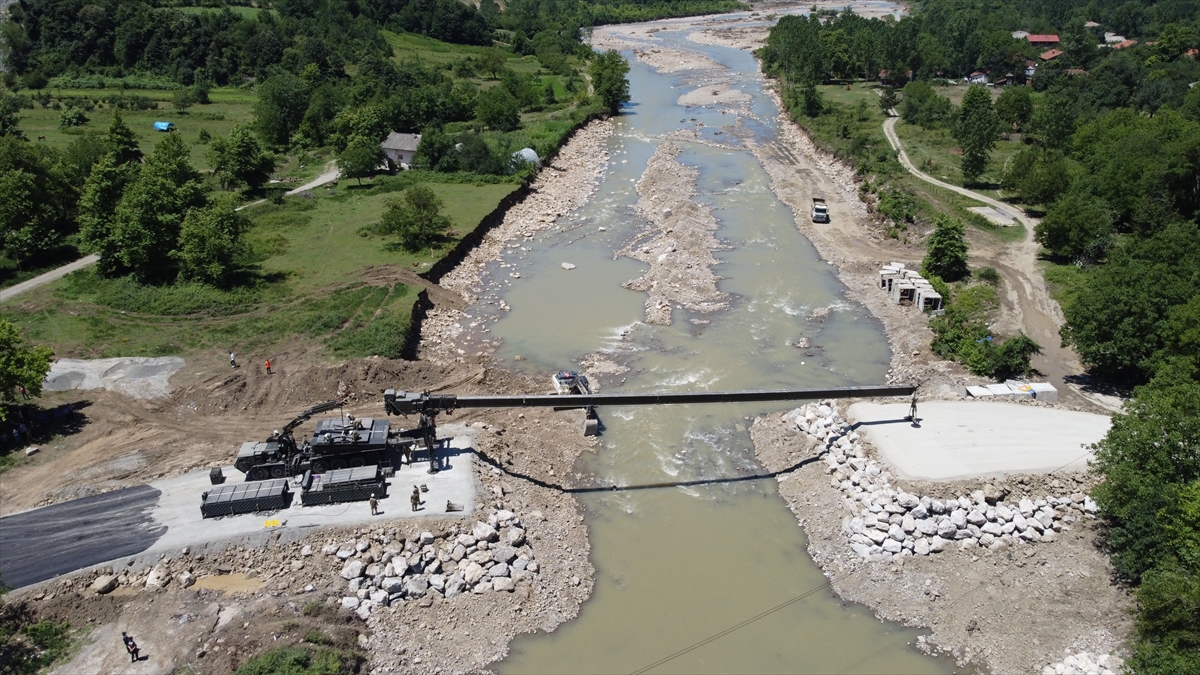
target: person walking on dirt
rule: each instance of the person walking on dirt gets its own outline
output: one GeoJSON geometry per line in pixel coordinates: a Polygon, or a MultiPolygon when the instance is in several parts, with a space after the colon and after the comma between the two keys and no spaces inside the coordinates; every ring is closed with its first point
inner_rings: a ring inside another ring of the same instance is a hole
{"type": "Polygon", "coordinates": [[[271,362],[268,358],[265,362],[265,369],[267,374],[270,375],[272,374],[271,366],[271,362]]]}
{"type": "Polygon", "coordinates": [[[26,389],[22,384],[18,388],[19,393],[23,398],[27,400],[31,398],[28,393],[26,389]]]}
{"type": "Polygon", "coordinates": [[[235,353],[231,351],[229,356],[230,360],[231,368],[237,368],[235,353]]]}
{"type": "Polygon", "coordinates": [[[122,632],[122,637],[125,647],[131,658],[131,662],[137,662],[139,659],[139,655],[140,649],[132,637],[128,636],[126,632],[122,632]]]}
{"type": "Polygon", "coordinates": [[[369,504],[371,509],[371,515],[373,516],[378,515],[378,501],[375,494],[372,493],[369,500],[369,504]]]}
{"type": "Polygon", "coordinates": [[[419,510],[420,502],[420,491],[418,487],[414,485],[414,489],[412,494],[410,498],[411,505],[414,512],[419,510]]]}

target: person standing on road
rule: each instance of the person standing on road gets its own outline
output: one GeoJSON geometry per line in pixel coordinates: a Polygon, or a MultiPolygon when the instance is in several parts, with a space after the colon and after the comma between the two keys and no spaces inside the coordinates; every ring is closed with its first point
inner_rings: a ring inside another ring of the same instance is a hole
{"type": "Polygon", "coordinates": [[[369,504],[371,509],[371,515],[373,516],[378,515],[378,501],[375,494],[372,493],[369,500],[369,504]]]}
{"type": "Polygon", "coordinates": [[[269,358],[265,362],[265,369],[267,374],[270,375],[272,374],[271,366],[271,362],[269,358]]]}
{"type": "Polygon", "coordinates": [[[414,489],[412,494],[410,498],[411,505],[414,512],[419,510],[420,500],[420,491],[418,487],[414,485],[414,489]]]}
{"type": "Polygon", "coordinates": [[[139,659],[139,653],[140,649],[132,637],[128,636],[126,632],[122,632],[122,638],[127,651],[131,657],[131,662],[137,662],[139,659]]]}
{"type": "Polygon", "coordinates": [[[911,399],[910,405],[910,409],[908,417],[915,427],[917,424],[917,396],[915,392],[914,392],[911,399]]]}

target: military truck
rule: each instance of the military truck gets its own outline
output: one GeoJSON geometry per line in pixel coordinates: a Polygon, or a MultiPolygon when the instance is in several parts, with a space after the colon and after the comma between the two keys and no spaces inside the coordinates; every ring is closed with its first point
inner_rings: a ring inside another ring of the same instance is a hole
{"type": "Polygon", "coordinates": [[[401,446],[414,444],[420,432],[392,432],[390,421],[384,419],[356,418],[352,415],[318,421],[312,436],[297,442],[293,434],[295,429],[315,415],[340,407],[340,401],[329,401],[304,411],[281,429],[276,431],[265,441],[244,443],[240,448],[234,467],[246,474],[249,480],[261,480],[299,475],[307,471],[322,474],[330,470],[390,463],[392,450],[401,446]]]}

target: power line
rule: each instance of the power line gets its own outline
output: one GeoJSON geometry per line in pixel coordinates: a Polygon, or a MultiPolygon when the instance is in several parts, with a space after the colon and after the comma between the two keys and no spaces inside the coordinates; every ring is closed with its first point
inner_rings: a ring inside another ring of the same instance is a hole
{"type": "Polygon", "coordinates": [[[829,580],[820,586],[811,589],[801,594],[702,640],[633,672],[632,675],[641,675],[686,654],[762,619],[829,587],[834,583],[854,574],[859,570],[829,580]]]}

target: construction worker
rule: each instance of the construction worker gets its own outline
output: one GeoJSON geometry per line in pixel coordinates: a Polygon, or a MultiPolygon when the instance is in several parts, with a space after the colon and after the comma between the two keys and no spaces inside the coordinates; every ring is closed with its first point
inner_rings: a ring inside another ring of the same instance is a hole
{"type": "Polygon", "coordinates": [[[271,366],[271,362],[268,358],[265,362],[265,369],[267,374],[270,375],[272,374],[271,366]]]}
{"type": "Polygon", "coordinates": [[[411,505],[414,512],[419,510],[420,502],[420,491],[418,486],[414,485],[414,489],[412,494],[410,498],[411,505]]]}
{"type": "Polygon", "coordinates": [[[140,659],[139,654],[140,649],[132,637],[128,636],[126,632],[122,632],[122,639],[126,649],[131,657],[131,662],[136,662],[140,659]]]}
{"type": "Polygon", "coordinates": [[[375,494],[372,493],[369,500],[369,504],[371,509],[371,513],[373,516],[378,515],[378,501],[375,494]]]}

